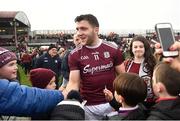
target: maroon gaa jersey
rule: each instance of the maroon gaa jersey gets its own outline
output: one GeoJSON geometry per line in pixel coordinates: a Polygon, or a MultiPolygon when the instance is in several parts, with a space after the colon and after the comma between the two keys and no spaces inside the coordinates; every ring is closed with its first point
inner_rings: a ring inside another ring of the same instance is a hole
{"type": "Polygon", "coordinates": [[[105,97],[103,91],[105,87],[113,92],[113,82],[116,76],[115,70],[115,66],[120,65],[123,61],[122,54],[119,48],[111,43],[101,40],[100,44],[94,47],[84,46],[78,47],[71,51],[69,58],[69,64],[70,70],[80,70],[81,81],[80,84],[80,93],[84,100],[87,100],[87,105],[92,105],[101,104],[106,102],[105,97]]]}

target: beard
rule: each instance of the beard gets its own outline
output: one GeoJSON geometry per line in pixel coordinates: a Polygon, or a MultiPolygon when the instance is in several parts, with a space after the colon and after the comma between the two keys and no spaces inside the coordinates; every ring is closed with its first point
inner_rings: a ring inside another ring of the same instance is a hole
{"type": "Polygon", "coordinates": [[[89,36],[88,34],[86,45],[92,45],[92,44],[95,40],[95,33],[93,31],[89,36]]]}

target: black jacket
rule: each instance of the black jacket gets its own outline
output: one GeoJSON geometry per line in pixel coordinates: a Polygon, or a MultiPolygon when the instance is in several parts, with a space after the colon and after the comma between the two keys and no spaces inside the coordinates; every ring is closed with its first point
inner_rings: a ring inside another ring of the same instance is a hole
{"type": "Polygon", "coordinates": [[[178,99],[172,100],[163,100],[159,102],[155,105],[152,108],[149,115],[148,120],[176,120],[178,119],[179,121],[180,117],[180,97],[176,98],[178,99]]]}
{"type": "Polygon", "coordinates": [[[42,55],[37,59],[35,66],[35,68],[45,68],[50,69],[55,72],[57,77],[59,77],[61,72],[61,60],[59,56],[58,55],[53,57],[52,57],[47,53],[46,53],[42,55]]]}
{"type": "Polygon", "coordinates": [[[146,108],[143,104],[139,104],[139,107],[136,109],[131,111],[125,116],[120,114],[109,117],[107,116],[102,119],[104,120],[145,120],[146,119],[148,115],[146,114],[148,114],[148,110],[146,108]]]}

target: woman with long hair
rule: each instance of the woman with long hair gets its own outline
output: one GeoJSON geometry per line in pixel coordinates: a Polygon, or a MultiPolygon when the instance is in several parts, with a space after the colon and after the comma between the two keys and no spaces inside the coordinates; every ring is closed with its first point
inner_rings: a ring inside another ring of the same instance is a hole
{"type": "MultiPolygon", "coordinates": [[[[121,65],[125,70],[125,72],[129,72],[138,74],[143,79],[147,86],[147,96],[144,102],[144,105],[148,108],[149,108],[153,105],[155,101],[154,94],[152,88],[152,79],[154,67],[156,65],[156,61],[150,48],[150,45],[148,41],[145,37],[138,35],[133,38],[130,44],[130,57],[125,60],[121,65]]],[[[116,109],[118,108],[113,106],[115,104],[111,104],[113,99],[113,94],[107,88],[104,92],[107,100],[111,102],[109,103],[116,109]]]]}
{"type": "Polygon", "coordinates": [[[151,106],[152,103],[153,105],[154,100],[154,96],[152,88],[152,77],[155,64],[156,66],[156,61],[150,48],[150,45],[148,41],[145,37],[138,35],[133,38],[130,44],[130,58],[129,58],[124,61],[125,71],[128,72],[136,73],[142,78],[143,78],[147,85],[147,97],[145,103],[145,104],[147,107],[151,106]]]}

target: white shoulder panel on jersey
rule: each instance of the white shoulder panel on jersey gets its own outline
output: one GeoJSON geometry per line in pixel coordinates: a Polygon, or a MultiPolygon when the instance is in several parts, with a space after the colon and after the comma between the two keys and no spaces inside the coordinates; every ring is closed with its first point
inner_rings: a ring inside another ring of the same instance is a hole
{"type": "Polygon", "coordinates": [[[118,47],[118,46],[115,42],[111,42],[103,40],[102,43],[103,41],[103,45],[104,44],[115,49],[119,48],[118,47]]]}
{"type": "Polygon", "coordinates": [[[72,53],[79,51],[77,50],[81,50],[83,46],[79,46],[77,47],[70,52],[70,54],[74,54],[72,53]]]}

